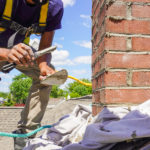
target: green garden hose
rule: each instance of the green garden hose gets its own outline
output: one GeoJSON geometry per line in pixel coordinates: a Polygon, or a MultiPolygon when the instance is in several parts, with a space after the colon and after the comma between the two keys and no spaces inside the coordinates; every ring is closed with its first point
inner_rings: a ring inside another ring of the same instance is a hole
{"type": "Polygon", "coordinates": [[[46,128],[50,128],[54,126],[51,125],[47,125],[43,126],[39,128],[38,128],[35,130],[29,133],[23,134],[18,134],[14,133],[16,134],[12,133],[0,132],[0,136],[13,137],[18,137],[23,138],[31,136],[40,131],[46,128]]]}

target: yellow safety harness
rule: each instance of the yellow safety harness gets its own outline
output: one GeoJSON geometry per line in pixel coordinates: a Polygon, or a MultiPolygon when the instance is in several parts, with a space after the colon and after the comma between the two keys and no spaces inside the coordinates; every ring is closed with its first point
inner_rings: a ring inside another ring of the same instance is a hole
{"type": "Polygon", "coordinates": [[[12,14],[13,4],[13,0],[6,0],[5,8],[3,12],[2,17],[0,19],[0,32],[2,32],[4,31],[8,28],[15,31],[16,32],[18,32],[18,34],[24,35],[25,37],[25,38],[24,42],[27,43],[29,42],[29,36],[32,34],[42,34],[40,33],[44,32],[46,25],[48,10],[49,2],[48,2],[45,4],[41,5],[41,9],[40,13],[39,22],[35,24],[33,24],[29,27],[28,28],[23,26],[12,20],[12,14]],[[19,29],[19,32],[18,31],[19,29]]]}

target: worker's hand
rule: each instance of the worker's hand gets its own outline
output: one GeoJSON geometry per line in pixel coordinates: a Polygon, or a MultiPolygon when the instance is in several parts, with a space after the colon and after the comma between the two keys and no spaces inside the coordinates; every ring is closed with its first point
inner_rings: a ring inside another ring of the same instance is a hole
{"type": "Polygon", "coordinates": [[[48,66],[45,62],[39,64],[40,71],[40,75],[39,79],[42,80],[46,78],[46,76],[48,76],[55,73],[56,71],[52,68],[48,66]]]}
{"type": "Polygon", "coordinates": [[[6,61],[10,62],[14,62],[18,65],[25,66],[27,67],[29,65],[33,65],[34,55],[31,48],[28,46],[22,43],[18,43],[20,44],[15,45],[12,49],[8,51],[7,59],[9,59],[6,61]]]}

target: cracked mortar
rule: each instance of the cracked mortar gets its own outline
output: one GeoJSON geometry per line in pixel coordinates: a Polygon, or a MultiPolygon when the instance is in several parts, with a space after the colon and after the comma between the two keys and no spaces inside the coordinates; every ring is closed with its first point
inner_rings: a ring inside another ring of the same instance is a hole
{"type": "Polygon", "coordinates": [[[124,17],[116,16],[108,16],[109,20],[113,21],[114,22],[122,22],[120,21],[125,20],[125,18],[124,17]]]}
{"type": "Polygon", "coordinates": [[[127,72],[127,85],[130,86],[132,85],[132,71],[129,69],[127,72]]]}

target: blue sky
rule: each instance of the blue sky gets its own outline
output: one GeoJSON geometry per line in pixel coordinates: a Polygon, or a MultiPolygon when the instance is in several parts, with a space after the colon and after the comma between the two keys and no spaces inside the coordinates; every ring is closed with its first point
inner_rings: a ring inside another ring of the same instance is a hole
{"type": "MultiPolygon", "coordinates": [[[[92,54],[91,45],[91,13],[92,1],[90,0],[63,0],[65,9],[64,10],[64,15],[62,21],[62,29],[58,30],[55,32],[55,36],[53,41],[53,45],[57,45],[57,50],[52,54],[53,56],[52,62],[55,66],[57,70],[59,70],[63,68],[68,70],[69,75],[79,78],[86,78],[91,79],[91,52],[92,54]]],[[[4,92],[8,92],[9,90],[9,86],[12,82],[12,78],[20,73],[20,72],[14,69],[11,73],[7,74],[0,73],[0,76],[2,79],[0,86],[0,91],[4,92]]],[[[73,81],[70,79],[68,79],[65,85],[61,86],[64,87],[68,83],[73,81]]],[[[38,37],[35,36],[31,36],[32,41],[38,37]]]]}

